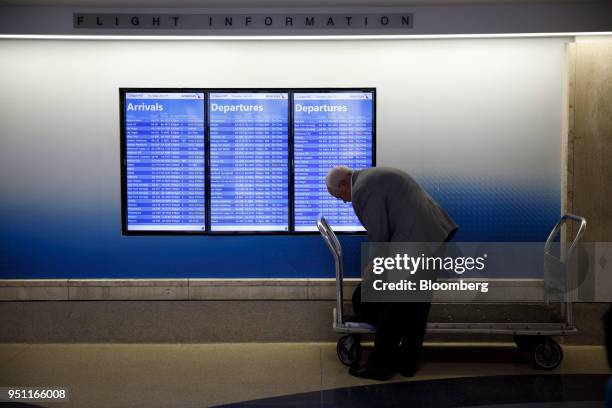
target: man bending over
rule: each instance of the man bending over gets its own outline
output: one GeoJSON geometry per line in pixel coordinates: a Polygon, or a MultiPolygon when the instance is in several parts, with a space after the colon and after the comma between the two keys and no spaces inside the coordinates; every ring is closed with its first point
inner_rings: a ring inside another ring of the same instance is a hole
{"type": "MultiPolygon", "coordinates": [[[[356,215],[367,232],[368,240],[372,242],[448,242],[458,229],[457,225],[439,205],[434,201],[412,177],[399,169],[380,167],[355,170],[340,165],[330,170],[326,178],[327,189],[332,196],[345,202],[351,202],[356,215]]],[[[348,369],[350,374],[358,377],[387,380],[398,370],[404,376],[413,376],[422,346],[430,306],[430,302],[361,302],[361,283],[353,294],[353,308],[358,319],[376,326],[375,347],[365,365],[348,369]]]]}

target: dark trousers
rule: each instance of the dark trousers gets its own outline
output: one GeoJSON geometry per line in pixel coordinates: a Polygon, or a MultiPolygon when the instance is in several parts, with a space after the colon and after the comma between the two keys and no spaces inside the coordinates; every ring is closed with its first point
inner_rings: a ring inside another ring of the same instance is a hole
{"type": "Polygon", "coordinates": [[[409,371],[414,371],[419,358],[422,347],[431,302],[361,302],[361,284],[359,284],[354,291],[352,298],[354,313],[359,321],[363,321],[376,326],[375,345],[374,351],[366,365],[385,370],[394,370],[399,369],[409,371]]]}
{"type": "MultiPolygon", "coordinates": [[[[361,284],[356,287],[352,297],[353,310],[357,319],[376,326],[375,345],[374,351],[366,365],[385,370],[393,370],[398,369],[409,372],[415,370],[422,348],[431,302],[431,293],[425,295],[424,299],[429,300],[422,302],[361,302],[361,284]]],[[[450,242],[458,229],[454,229],[444,242],[450,242]]],[[[434,255],[443,257],[446,247],[442,247],[434,255]]],[[[437,274],[433,273],[429,277],[433,282],[437,279],[437,274]]]]}

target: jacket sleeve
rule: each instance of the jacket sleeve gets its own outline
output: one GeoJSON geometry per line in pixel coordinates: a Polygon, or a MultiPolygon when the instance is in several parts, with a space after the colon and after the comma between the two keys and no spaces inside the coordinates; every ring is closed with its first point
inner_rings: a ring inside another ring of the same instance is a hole
{"type": "Polygon", "coordinates": [[[364,227],[367,231],[368,240],[371,242],[386,242],[390,241],[390,234],[386,198],[380,194],[371,193],[365,195],[361,195],[361,198],[357,200],[355,208],[359,219],[364,227]]]}

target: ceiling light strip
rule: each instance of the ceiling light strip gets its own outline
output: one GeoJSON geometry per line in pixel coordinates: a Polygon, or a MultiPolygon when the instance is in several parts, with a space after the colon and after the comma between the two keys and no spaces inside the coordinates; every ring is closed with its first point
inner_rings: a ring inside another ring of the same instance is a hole
{"type": "Polygon", "coordinates": [[[493,34],[435,34],[413,35],[290,35],[275,35],[223,36],[201,35],[93,35],[21,34],[0,34],[0,39],[51,40],[89,40],[104,41],[109,40],[120,41],[125,40],[148,41],[250,41],[272,41],[295,40],[309,41],[316,40],[402,40],[425,39],[478,39],[501,38],[537,38],[560,37],[599,36],[612,36],[612,32],[569,32],[565,33],[515,33],[493,34]]]}

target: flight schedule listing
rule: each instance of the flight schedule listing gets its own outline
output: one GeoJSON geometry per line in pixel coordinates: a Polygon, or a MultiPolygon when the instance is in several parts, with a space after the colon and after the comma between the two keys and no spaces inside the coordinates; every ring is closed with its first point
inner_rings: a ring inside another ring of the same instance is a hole
{"type": "Polygon", "coordinates": [[[211,231],[240,232],[259,232],[288,231],[289,227],[288,164],[288,152],[289,100],[288,93],[262,93],[211,93],[209,99],[210,173],[210,205],[211,231]]]}
{"type": "Polygon", "coordinates": [[[319,214],[323,214],[336,231],[355,232],[364,230],[354,213],[351,203],[344,203],[329,194],[324,181],[328,171],[335,166],[342,165],[357,169],[372,167],[373,105],[373,92],[337,92],[335,93],[295,93],[293,110],[294,126],[294,191],[295,231],[317,231],[316,221],[319,214]]]}
{"type": "Polygon", "coordinates": [[[171,231],[184,232],[205,230],[205,146],[204,131],[205,113],[203,93],[189,93],[172,92],[168,93],[126,93],[124,102],[125,116],[125,134],[127,205],[127,229],[133,231],[171,231]]]}

